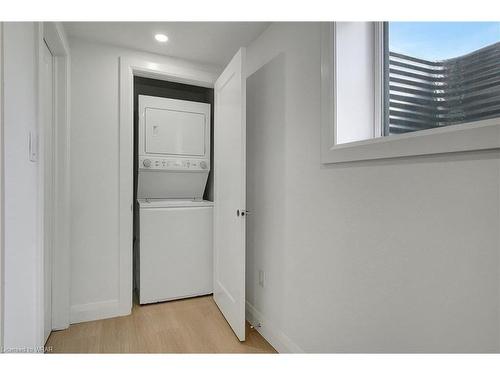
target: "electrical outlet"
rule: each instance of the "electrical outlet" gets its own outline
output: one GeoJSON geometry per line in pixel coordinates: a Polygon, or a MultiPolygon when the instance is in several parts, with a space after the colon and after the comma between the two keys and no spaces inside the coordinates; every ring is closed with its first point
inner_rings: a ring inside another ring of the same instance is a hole
{"type": "Polygon", "coordinates": [[[259,270],[259,281],[258,279],[259,286],[263,288],[265,285],[265,272],[263,270],[259,270]]]}

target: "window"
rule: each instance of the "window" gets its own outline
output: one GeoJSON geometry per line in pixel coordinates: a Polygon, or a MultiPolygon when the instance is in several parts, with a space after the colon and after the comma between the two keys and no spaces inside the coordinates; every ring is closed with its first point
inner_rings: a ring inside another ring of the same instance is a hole
{"type": "Polygon", "coordinates": [[[339,22],[323,24],[322,29],[321,59],[322,93],[322,134],[321,139],[322,163],[328,163],[500,148],[500,22],[339,22]]]}
{"type": "Polygon", "coordinates": [[[500,116],[500,22],[389,22],[385,29],[388,50],[385,59],[385,78],[388,85],[386,93],[386,120],[385,135],[398,134],[481,120],[500,116]]]}

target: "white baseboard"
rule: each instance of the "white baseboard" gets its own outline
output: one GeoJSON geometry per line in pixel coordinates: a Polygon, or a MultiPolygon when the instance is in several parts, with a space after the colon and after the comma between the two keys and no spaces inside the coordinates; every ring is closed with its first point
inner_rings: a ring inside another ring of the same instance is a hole
{"type": "Polygon", "coordinates": [[[279,353],[303,353],[304,351],[270,321],[259,312],[253,305],[246,301],[246,319],[252,323],[259,322],[262,327],[254,327],[279,353]]]}
{"type": "Polygon", "coordinates": [[[57,331],[64,330],[68,328],[69,328],[70,324],[68,321],[68,324],[65,325],[61,324],[53,325],[52,327],[52,331],[57,331]]]}
{"type": "Polygon", "coordinates": [[[107,301],[103,301],[85,304],[75,305],[71,306],[70,315],[70,324],[89,321],[111,318],[113,317],[129,315],[131,313],[130,309],[123,309],[120,305],[119,300],[111,300],[107,301]]]}

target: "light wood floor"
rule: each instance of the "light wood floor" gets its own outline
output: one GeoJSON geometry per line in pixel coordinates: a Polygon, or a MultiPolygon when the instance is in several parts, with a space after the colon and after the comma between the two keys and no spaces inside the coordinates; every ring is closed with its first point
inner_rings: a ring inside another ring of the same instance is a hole
{"type": "Polygon", "coordinates": [[[75,324],[65,330],[52,332],[47,342],[47,347],[55,353],[276,353],[273,347],[255,330],[247,324],[246,342],[239,342],[213,300],[212,295],[195,298],[141,306],[134,305],[132,314],[128,316],[75,324]]]}

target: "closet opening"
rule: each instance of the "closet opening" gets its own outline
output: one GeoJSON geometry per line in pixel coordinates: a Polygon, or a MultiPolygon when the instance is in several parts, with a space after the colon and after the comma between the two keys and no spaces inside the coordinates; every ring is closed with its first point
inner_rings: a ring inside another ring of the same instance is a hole
{"type": "Polygon", "coordinates": [[[134,303],[144,304],[169,301],[212,294],[213,290],[213,119],[214,89],[198,86],[134,76],[134,154],[133,275],[134,303]]]}

